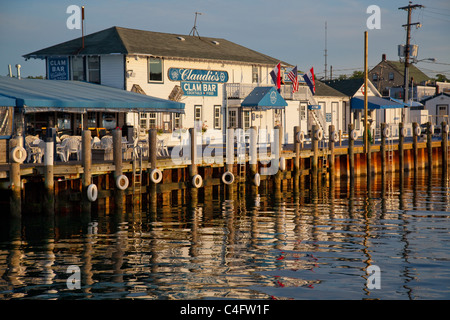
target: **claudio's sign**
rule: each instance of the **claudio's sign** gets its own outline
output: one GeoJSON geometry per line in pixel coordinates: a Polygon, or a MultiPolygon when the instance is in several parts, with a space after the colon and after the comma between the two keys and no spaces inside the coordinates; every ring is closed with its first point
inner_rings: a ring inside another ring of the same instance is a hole
{"type": "Polygon", "coordinates": [[[170,68],[168,71],[168,76],[171,81],[180,81],[207,82],[224,83],[228,81],[228,74],[226,71],[208,70],[197,69],[175,68],[170,68]]]}

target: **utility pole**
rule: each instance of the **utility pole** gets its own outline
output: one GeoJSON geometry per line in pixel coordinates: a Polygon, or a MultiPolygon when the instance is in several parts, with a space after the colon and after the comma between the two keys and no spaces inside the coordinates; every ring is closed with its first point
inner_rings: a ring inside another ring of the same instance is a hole
{"type": "MultiPolygon", "coordinates": [[[[418,8],[423,8],[423,6],[416,4],[412,5],[412,1],[409,1],[409,6],[397,8],[400,10],[407,10],[408,14],[407,20],[407,24],[403,25],[402,26],[407,28],[407,32],[405,52],[404,71],[404,102],[408,104],[409,96],[409,66],[410,44],[410,30],[411,25],[420,25],[420,22],[415,23],[411,23],[411,10],[418,8]]],[[[405,122],[405,113],[403,107],[402,114],[402,122],[405,122]]]]}

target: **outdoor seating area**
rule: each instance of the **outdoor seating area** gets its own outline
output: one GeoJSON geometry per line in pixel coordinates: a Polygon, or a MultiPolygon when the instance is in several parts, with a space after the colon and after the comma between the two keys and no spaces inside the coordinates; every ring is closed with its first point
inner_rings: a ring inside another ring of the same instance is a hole
{"type": "MultiPolygon", "coordinates": [[[[76,161],[81,161],[82,137],[77,135],[73,136],[64,134],[56,138],[55,155],[55,161],[63,162],[76,161]]],[[[135,157],[149,157],[149,151],[148,135],[141,135],[129,142],[126,137],[122,137],[122,148],[123,160],[131,160],[135,157]]],[[[25,148],[27,152],[26,163],[43,163],[45,154],[45,141],[37,135],[28,135],[25,139],[25,148]]],[[[110,135],[104,135],[101,139],[96,136],[91,138],[91,149],[94,155],[94,160],[111,160],[113,149],[113,137],[110,135]]],[[[170,155],[166,139],[157,139],[157,157],[167,157],[170,155]]]]}

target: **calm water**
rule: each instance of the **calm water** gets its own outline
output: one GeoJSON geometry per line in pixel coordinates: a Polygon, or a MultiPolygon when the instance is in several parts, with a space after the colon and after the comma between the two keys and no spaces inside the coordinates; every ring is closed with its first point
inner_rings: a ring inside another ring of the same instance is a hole
{"type": "Polygon", "coordinates": [[[450,299],[450,192],[448,179],[438,172],[429,178],[423,171],[416,178],[412,175],[406,176],[402,188],[397,177],[386,180],[383,189],[380,178],[375,179],[370,197],[367,196],[365,180],[358,180],[352,193],[345,182],[338,183],[332,191],[328,188],[318,189],[316,193],[284,191],[281,199],[272,196],[270,187],[260,188],[257,198],[248,192],[246,198],[206,200],[195,208],[161,206],[156,213],[134,212],[118,215],[113,213],[95,212],[88,214],[68,213],[52,216],[24,213],[21,221],[2,217],[0,221],[0,299],[286,299],[450,299]],[[377,265],[381,271],[381,289],[368,289],[367,284],[367,269],[368,265],[377,265]],[[66,281],[70,275],[67,270],[70,265],[79,266],[81,273],[81,289],[68,290],[66,281]]]}

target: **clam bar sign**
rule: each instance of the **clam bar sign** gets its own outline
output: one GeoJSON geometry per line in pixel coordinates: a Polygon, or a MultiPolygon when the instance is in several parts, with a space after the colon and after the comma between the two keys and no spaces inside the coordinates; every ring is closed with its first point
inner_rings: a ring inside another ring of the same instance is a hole
{"type": "Polygon", "coordinates": [[[47,62],[48,73],[47,74],[49,80],[69,80],[69,62],[67,57],[48,57],[47,62]]]}
{"type": "Polygon", "coordinates": [[[180,81],[181,87],[186,96],[217,96],[218,92],[218,83],[226,83],[228,80],[228,72],[224,71],[195,69],[177,68],[170,68],[168,71],[168,78],[172,81],[180,81]]]}

